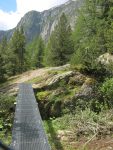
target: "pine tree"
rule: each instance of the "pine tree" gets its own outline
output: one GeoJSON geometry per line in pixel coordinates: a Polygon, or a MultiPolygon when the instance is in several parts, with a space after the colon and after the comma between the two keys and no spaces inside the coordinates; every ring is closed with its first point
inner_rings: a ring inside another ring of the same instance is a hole
{"type": "Polygon", "coordinates": [[[40,37],[39,36],[38,43],[38,51],[37,58],[37,62],[36,66],[40,68],[41,67],[43,66],[43,60],[44,48],[45,48],[43,39],[40,37]]]}
{"type": "Polygon", "coordinates": [[[18,54],[19,59],[20,63],[20,70],[21,74],[25,69],[25,65],[24,67],[25,61],[25,43],[26,45],[25,38],[24,31],[22,27],[21,26],[20,32],[20,36],[19,34],[20,38],[20,42],[19,40],[20,44],[19,47],[20,45],[20,50],[18,54]]]}
{"type": "MultiPolygon", "coordinates": [[[[110,34],[112,31],[111,27],[110,26],[112,25],[111,20],[109,17],[109,12],[110,8],[112,5],[113,4],[112,1],[108,0],[102,0],[94,1],[96,0],[89,1],[91,0],[85,0],[84,5],[80,11],[73,37],[74,37],[75,49],[75,53],[72,59],[72,63],[74,64],[79,63],[83,64],[88,70],[93,69],[97,67],[97,59],[100,55],[109,51],[108,48],[109,43],[108,41],[112,38],[110,34]],[[76,59],[77,57],[78,59],[76,59]],[[78,62],[76,61],[78,60],[78,62]]],[[[112,45],[111,46],[112,48],[112,45]]]]}
{"type": "Polygon", "coordinates": [[[58,39],[56,35],[56,30],[51,34],[50,39],[45,50],[44,55],[44,65],[51,66],[57,66],[61,64],[61,59],[59,59],[60,57],[60,48],[57,46],[59,46],[58,39]]]}
{"type": "Polygon", "coordinates": [[[68,22],[66,15],[63,13],[60,18],[58,25],[58,35],[59,43],[59,47],[61,50],[60,54],[61,64],[62,65],[66,63],[70,60],[70,56],[73,52],[73,45],[71,37],[71,32],[72,34],[71,28],[68,22]]]}
{"type": "Polygon", "coordinates": [[[48,45],[46,49],[46,54],[45,56],[46,64],[50,65],[55,66],[63,65],[69,62],[71,55],[73,52],[73,44],[71,36],[72,30],[71,32],[71,28],[68,22],[66,15],[63,13],[60,18],[57,25],[56,24],[55,28],[50,37],[50,39],[48,43],[48,45]]]}
{"type": "Polygon", "coordinates": [[[0,51],[0,82],[2,82],[6,79],[5,78],[6,71],[4,65],[5,67],[5,64],[1,50],[0,51]]]}
{"type": "Polygon", "coordinates": [[[22,73],[25,69],[24,67],[26,66],[24,66],[25,62],[25,37],[24,33],[23,28],[19,28],[21,29],[16,29],[10,42],[10,48],[13,52],[14,59],[13,57],[12,60],[14,64],[13,68],[13,72],[14,74],[18,73],[22,73]]]}
{"type": "Polygon", "coordinates": [[[38,47],[38,43],[39,37],[37,37],[33,39],[32,42],[28,43],[26,47],[26,64],[28,69],[31,69],[29,68],[34,69],[38,66],[36,66],[37,64],[37,59],[38,47]]]}
{"type": "Polygon", "coordinates": [[[6,37],[3,37],[3,38],[0,44],[0,82],[4,81],[6,78],[7,73],[7,69],[8,65],[7,67],[8,61],[7,63],[8,58],[7,51],[7,41],[6,37]]]}

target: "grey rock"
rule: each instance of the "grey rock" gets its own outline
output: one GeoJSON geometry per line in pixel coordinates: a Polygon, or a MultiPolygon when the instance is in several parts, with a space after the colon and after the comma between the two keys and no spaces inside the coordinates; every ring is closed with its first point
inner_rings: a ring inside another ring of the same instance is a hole
{"type": "Polygon", "coordinates": [[[91,81],[92,79],[89,78],[87,79],[86,80],[82,86],[81,87],[79,91],[78,92],[77,94],[76,92],[75,99],[84,98],[90,98],[94,96],[94,92],[95,82],[93,81],[90,83],[90,79],[91,81]],[[89,82],[89,83],[88,84],[88,82],[89,82]]]}
{"type": "Polygon", "coordinates": [[[97,59],[99,63],[100,63],[107,66],[107,65],[111,65],[109,64],[113,63],[113,54],[107,53],[104,54],[98,57],[98,59],[97,59]]]}
{"type": "Polygon", "coordinates": [[[78,72],[76,72],[75,76],[71,77],[70,76],[69,84],[72,85],[83,85],[84,81],[85,83],[86,77],[84,75],[78,72]]]}
{"type": "Polygon", "coordinates": [[[57,84],[58,83],[60,83],[58,82],[62,80],[62,79],[66,80],[70,77],[74,75],[74,72],[73,71],[70,71],[60,74],[55,75],[51,78],[46,81],[46,84],[49,86],[53,86],[57,84]]]}
{"type": "Polygon", "coordinates": [[[72,27],[73,28],[74,28],[76,20],[77,14],[78,7],[79,9],[81,5],[83,0],[79,0],[73,1],[75,0],[70,0],[64,4],[61,5],[50,9],[48,10],[42,11],[44,12],[31,11],[25,14],[18,24],[14,29],[6,31],[0,31],[0,40],[5,36],[9,39],[10,39],[16,28],[20,28],[22,26],[24,29],[27,41],[27,42],[31,42],[32,40],[40,35],[42,36],[45,41],[47,41],[51,33],[54,29],[54,28],[58,21],[62,13],[64,12],[67,16],[72,27]]]}

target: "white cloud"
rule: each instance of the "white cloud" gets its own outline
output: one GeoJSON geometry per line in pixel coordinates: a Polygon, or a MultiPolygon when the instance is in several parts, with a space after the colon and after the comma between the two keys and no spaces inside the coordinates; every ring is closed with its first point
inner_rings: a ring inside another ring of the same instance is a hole
{"type": "Polygon", "coordinates": [[[33,10],[42,11],[52,7],[56,5],[58,5],[67,1],[68,0],[16,0],[17,2],[17,11],[20,12],[24,13],[30,10],[33,10]]]}
{"type": "Polygon", "coordinates": [[[17,11],[15,12],[5,12],[1,10],[0,11],[0,30],[7,30],[15,27],[23,15],[27,12],[31,10],[43,11],[44,10],[48,9],[52,7],[63,3],[69,0],[16,0],[17,6],[17,11]]]}
{"type": "Polygon", "coordinates": [[[7,13],[9,12],[5,12],[1,10],[0,11],[0,30],[7,30],[15,27],[20,19],[21,18],[21,14],[17,12],[11,12],[7,13]]]}

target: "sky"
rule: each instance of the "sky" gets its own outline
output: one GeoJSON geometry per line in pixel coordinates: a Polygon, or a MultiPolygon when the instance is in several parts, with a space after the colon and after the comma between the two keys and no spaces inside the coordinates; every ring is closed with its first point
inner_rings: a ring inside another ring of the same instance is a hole
{"type": "Polygon", "coordinates": [[[20,20],[24,15],[26,13],[29,11],[33,10],[40,11],[40,12],[61,4],[69,0],[0,0],[0,30],[8,30],[14,28],[20,20]]]}

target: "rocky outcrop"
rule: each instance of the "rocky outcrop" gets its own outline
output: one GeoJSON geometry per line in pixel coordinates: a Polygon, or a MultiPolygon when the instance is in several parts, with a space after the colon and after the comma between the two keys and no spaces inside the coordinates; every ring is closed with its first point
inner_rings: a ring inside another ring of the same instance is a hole
{"type": "Polygon", "coordinates": [[[104,54],[100,56],[99,55],[98,62],[100,63],[107,66],[107,65],[111,65],[109,64],[113,63],[113,54],[107,53],[104,54]]]}
{"type": "Polygon", "coordinates": [[[94,96],[94,89],[96,81],[95,80],[91,78],[87,78],[84,83],[81,87],[80,89],[76,94],[74,98],[76,99],[83,98],[88,98],[88,99],[94,96]]]}
{"type": "Polygon", "coordinates": [[[85,76],[79,72],[76,72],[74,76],[72,77],[70,77],[69,84],[74,86],[77,85],[83,85],[84,81],[85,83],[86,77],[87,76],[85,76]]]}
{"type": "MultiPolygon", "coordinates": [[[[20,28],[22,26],[24,29],[27,41],[28,42],[32,41],[32,40],[40,35],[42,36],[45,41],[47,41],[51,33],[54,29],[54,28],[58,21],[62,13],[64,12],[67,16],[72,27],[73,28],[75,24],[77,15],[77,9],[80,7],[83,0],[79,0],[73,1],[75,0],[70,0],[64,4],[61,5],[42,12],[32,11],[29,12],[23,16],[23,17],[18,24],[16,28],[20,28]]],[[[14,29],[7,31],[0,31],[0,41],[4,36],[8,37],[9,40],[15,30],[15,27],[14,29]]]]}
{"type": "Polygon", "coordinates": [[[55,75],[51,78],[46,81],[46,86],[47,84],[50,88],[50,86],[53,87],[54,86],[62,80],[64,79],[66,81],[67,80],[68,82],[69,77],[73,76],[74,74],[74,72],[72,71],[67,71],[69,72],[65,72],[60,74],[55,75]]]}

